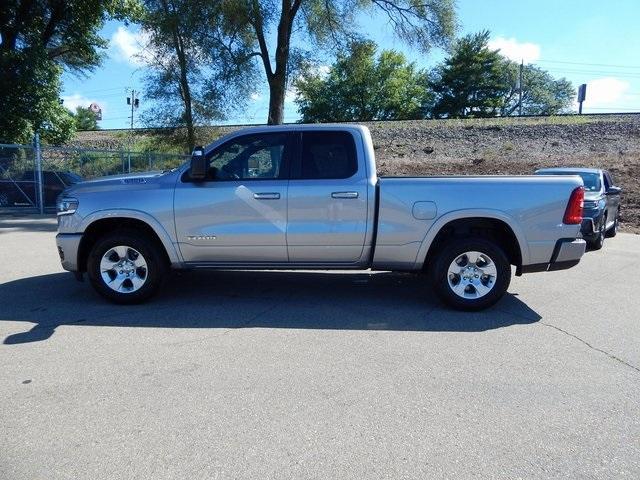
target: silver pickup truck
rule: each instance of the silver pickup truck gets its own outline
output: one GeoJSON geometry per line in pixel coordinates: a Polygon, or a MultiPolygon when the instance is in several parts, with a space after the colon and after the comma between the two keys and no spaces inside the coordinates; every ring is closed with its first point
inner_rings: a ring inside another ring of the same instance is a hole
{"type": "Polygon", "coordinates": [[[293,125],[250,128],[231,133],[205,148],[196,149],[190,162],[171,171],[106,177],[77,184],[65,191],[58,201],[59,232],[56,238],[62,266],[80,278],[85,271],[96,290],[111,301],[127,304],[144,301],[154,294],[170,269],[370,269],[424,273],[443,302],[457,309],[478,310],[494,304],[508,289],[513,264],[516,274],[563,269],[577,264],[585,250],[585,242],[579,238],[583,197],[582,180],[576,176],[507,176],[403,178],[377,177],[372,140],[367,127],[352,125],[293,125]]]}

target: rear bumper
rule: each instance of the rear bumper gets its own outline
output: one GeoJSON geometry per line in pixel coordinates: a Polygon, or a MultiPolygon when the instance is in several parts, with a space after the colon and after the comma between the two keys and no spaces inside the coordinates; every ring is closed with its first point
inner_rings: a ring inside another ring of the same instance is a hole
{"type": "Polygon", "coordinates": [[[61,233],[56,235],[56,243],[62,266],[65,270],[74,272],[78,271],[78,254],[81,238],[82,240],[82,234],[63,234],[61,233]]]}
{"type": "Polygon", "coordinates": [[[586,242],[582,239],[560,239],[556,244],[553,253],[549,262],[522,266],[521,273],[529,273],[547,271],[553,271],[571,268],[578,264],[586,249],[586,242]]]}

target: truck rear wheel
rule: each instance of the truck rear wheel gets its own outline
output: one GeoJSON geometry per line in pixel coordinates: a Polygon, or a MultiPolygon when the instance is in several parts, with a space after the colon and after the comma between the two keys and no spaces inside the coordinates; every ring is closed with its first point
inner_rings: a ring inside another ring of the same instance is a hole
{"type": "Polygon", "coordinates": [[[100,295],[115,303],[124,304],[130,304],[141,303],[154,295],[160,286],[166,271],[166,265],[162,253],[157,245],[135,230],[120,230],[106,235],[98,240],[92,248],[87,261],[87,271],[91,284],[100,295]]]}
{"type": "Polygon", "coordinates": [[[509,285],[511,277],[511,269],[510,264],[504,252],[498,245],[484,238],[456,239],[438,252],[431,269],[431,281],[434,289],[439,299],[449,306],[461,310],[473,311],[484,309],[496,303],[505,293],[509,285]]]}

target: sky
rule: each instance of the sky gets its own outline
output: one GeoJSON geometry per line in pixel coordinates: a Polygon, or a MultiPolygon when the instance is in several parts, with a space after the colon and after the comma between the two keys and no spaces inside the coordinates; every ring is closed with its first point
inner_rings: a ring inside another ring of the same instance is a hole
{"type": "MultiPolygon", "coordinates": [[[[500,50],[503,55],[517,61],[534,64],[548,71],[556,77],[566,77],[576,86],[587,83],[587,98],[583,105],[583,113],[640,111],[640,0],[457,0],[458,36],[485,30],[491,31],[491,47],[500,50]]],[[[101,128],[129,128],[131,110],[125,101],[133,89],[139,92],[140,107],[134,114],[134,126],[141,126],[138,120],[139,113],[149,106],[144,97],[144,36],[135,25],[125,25],[119,22],[108,22],[100,33],[111,42],[102,66],[85,76],[79,77],[65,72],[63,78],[63,104],[71,110],[95,102],[101,107],[103,119],[99,124],[101,128]]],[[[431,68],[444,58],[444,51],[435,49],[426,54],[410,48],[393,37],[393,31],[383,16],[362,15],[358,22],[359,31],[365,33],[383,49],[391,48],[403,52],[408,59],[425,68],[431,68]]],[[[268,93],[265,80],[255,86],[244,110],[228,112],[226,124],[265,123],[268,109],[268,93]]],[[[285,102],[285,122],[295,122],[299,117],[294,101],[295,92],[289,92],[285,102]]],[[[296,42],[295,33],[292,42],[296,42]]]]}

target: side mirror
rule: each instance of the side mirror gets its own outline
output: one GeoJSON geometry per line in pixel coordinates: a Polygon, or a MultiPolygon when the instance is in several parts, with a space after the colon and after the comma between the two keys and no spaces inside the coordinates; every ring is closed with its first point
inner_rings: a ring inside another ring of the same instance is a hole
{"type": "Polygon", "coordinates": [[[206,178],[207,170],[207,162],[206,158],[204,154],[204,149],[202,146],[198,146],[193,149],[190,165],[190,170],[189,175],[192,180],[197,181],[202,181],[206,178]]]}
{"type": "Polygon", "coordinates": [[[623,190],[619,187],[615,186],[610,186],[606,193],[608,195],[619,195],[622,191],[623,190]]]}

